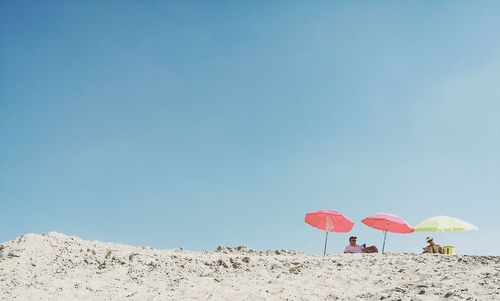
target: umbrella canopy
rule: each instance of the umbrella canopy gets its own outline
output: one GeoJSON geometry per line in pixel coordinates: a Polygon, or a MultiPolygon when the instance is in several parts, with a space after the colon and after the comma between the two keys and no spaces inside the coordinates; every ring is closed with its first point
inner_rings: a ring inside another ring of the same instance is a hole
{"type": "Polygon", "coordinates": [[[317,210],[319,211],[310,212],[305,215],[305,222],[316,228],[329,232],[349,232],[353,229],[354,222],[342,214],[336,211],[328,210],[317,210]]]}
{"type": "Polygon", "coordinates": [[[412,226],[404,220],[398,216],[390,214],[384,213],[377,213],[366,217],[361,222],[370,227],[380,230],[395,233],[410,233],[414,232],[412,226]]]}
{"type": "Polygon", "coordinates": [[[342,214],[336,211],[328,210],[317,210],[319,211],[310,212],[305,215],[305,222],[318,229],[326,231],[325,241],[324,248],[324,256],[326,253],[327,241],[329,232],[350,232],[354,225],[354,222],[342,214]]]}
{"type": "Polygon", "coordinates": [[[387,234],[387,232],[397,233],[401,233],[405,234],[414,232],[413,228],[404,220],[398,216],[392,214],[382,213],[377,213],[366,217],[361,222],[370,227],[380,230],[384,231],[384,240],[383,244],[382,253],[384,253],[387,234]]]}
{"type": "Polygon", "coordinates": [[[436,217],[431,217],[423,220],[415,226],[415,231],[421,232],[452,231],[470,231],[477,230],[479,228],[467,222],[457,218],[446,216],[434,216],[436,217]]]}

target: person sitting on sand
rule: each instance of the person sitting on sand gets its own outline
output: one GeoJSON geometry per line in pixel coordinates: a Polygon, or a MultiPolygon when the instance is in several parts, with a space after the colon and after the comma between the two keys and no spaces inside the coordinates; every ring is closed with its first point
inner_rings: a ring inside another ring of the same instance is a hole
{"type": "Polygon", "coordinates": [[[443,251],[441,246],[433,242],[433,238],[429,236],[429,237],[426,238],[426,240],[429,245],[424,248],[422,253],[438,253],[443,254],[443,251]]]}
{"type": "Polygon", "coordinates": [[[361,245],[357,245],[356,243],[357,237],[353,236],[352,235],[349,239],[349,245],[345,247],[344,253],[375,253],[379,250],[375,247],[377,246],[372,246],[366,247],[366,245],[365,244],[361,245]]]}

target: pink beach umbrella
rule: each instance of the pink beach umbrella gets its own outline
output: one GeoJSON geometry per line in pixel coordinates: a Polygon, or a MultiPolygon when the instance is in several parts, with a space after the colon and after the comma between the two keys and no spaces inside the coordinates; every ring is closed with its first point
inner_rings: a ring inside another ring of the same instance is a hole
{"type": "Polygon", "coordinates": [[[350,232],[353,227],[354,223],[348,218],[342,214],[336,211],[328,210],[317,210],[319,211],[310,212],[305,215],[305,222],[309,224],[318,229],[326,231],[325,243],[324,248],[324,256],[326,253],[327,241],[329,232],[350,232]]]}
{"type": "Polygon", "coordinates": [[[384,231],[384,240],[383,244],[382,253],[384,253],[387,232],[397,233],[401,233],[405,234],[415,232],[412,226],[404,220],[398,216],[390,214],[384,213],[377,213],[366,217],[361,222],[370,227],[380,230],[384,231]]]}

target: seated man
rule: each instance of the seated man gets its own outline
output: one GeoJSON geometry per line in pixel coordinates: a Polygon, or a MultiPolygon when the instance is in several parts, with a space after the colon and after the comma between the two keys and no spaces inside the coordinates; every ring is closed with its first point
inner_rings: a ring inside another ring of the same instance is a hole
{"type": "Polygon", "coordinates": [[[345,247],[344,253],[374,253],[378,252],[378,249],[374,246],[366,247],[366,245],[365,244],[361,245],[357,245],[356,243],[357,237],[353,236],[352,235],[349,239],[349,245],[345,247]]]}
{"type": "Polygon", "coordinates": [[[443,254],[443,251],[441,246],[433,242],[433,238],[431,237],[427,237],[426,240],[429,245],[423,248],[423,252],[421,253],[438,253],[443,254]]]}

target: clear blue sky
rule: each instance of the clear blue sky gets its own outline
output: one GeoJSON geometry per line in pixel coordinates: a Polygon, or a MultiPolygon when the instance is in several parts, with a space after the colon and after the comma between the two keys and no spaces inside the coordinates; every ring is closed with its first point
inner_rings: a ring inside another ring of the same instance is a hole
{"type": "MultiPolygon", "coordinates": [[[[84,238],[164,248],[215,249],[217,245],[245,245],[258,249],[293,249],[314,254],[322,253],[324,233],[303,223],[304,213],[318,209],[338,210],[357,222],[353,232],[361,242],[380,245],[384,234],[360,224],[361,218],[376,212],[394,213],[414,224],[427,217],[441,214],[459,217],[480,227],[480,232],[446,233],[444,238],[461,253],[499,255],[500,162],[500,3],[495,1],[259,1],[1,1],[0,6],[0,242],[28,232],[42,233],[54,230],[84,238]]],[[[409,235],[388,235],[388,251],[419,251],[428,232],[409,235]]],[[[348,234],[331,234],[329,252],[338,253],[346,246],[348,234]]]]}

